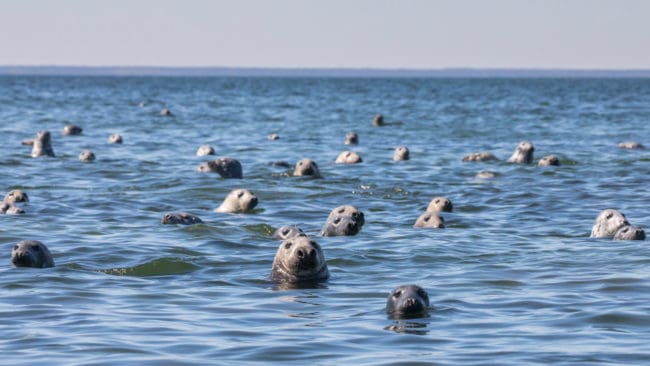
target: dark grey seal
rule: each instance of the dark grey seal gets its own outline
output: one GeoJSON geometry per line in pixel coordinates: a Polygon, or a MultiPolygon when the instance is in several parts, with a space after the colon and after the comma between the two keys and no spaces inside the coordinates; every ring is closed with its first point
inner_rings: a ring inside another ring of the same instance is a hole
{"type": "Polygon", "coordinates": [[[549,155],[540,159],[538,163],[538,166],[558,166],[560,165],[560,161],[558,157],[554,155],[549,155]]]}
{"type": "Polygon", "coordinates": [[[202,156],[215,155],[216,153],[214,149],[214,148],[209,145],[201,145],[197,150],[196,155],[198,156],[202,156]]]}
{"type": "Polygon", "coordinates": [[[356,207],[352,205],[341,205],[331,210],[327,220],[330,220],[337,216],[350,216],[354,218],[360,229],[365,223],[365,217],[362,211],[361,211],[356,207]]]}
{"type": "Polygon", "coordinates": [[[383,126],[384,124],[384,119],[383,115],[379,114],[376,114],[373,118],[373,123],[372,121],[373,126],[383,126]]]}
{"type": "Polygon", "coordinates": [[[23,191],[19,189],[15,189],[17,190],[12,190],[5,195],[3,202],[8,203],[25,202],[29,202],[29,198],[27,194],[23,191]]]}
{"type": "Polygon", "coordinates": [[[39,131],[36,136],[33,142],[31,156],[35,158],[44,156],[55,157],[51,143],[51,135],[49,131],[39,131]]]}
{"type": "Polygon", "coordinates": [[[615,209],[606,209],[601,211],[595,220],[593,225],[590,237],[599,238],[610,237],[614,236],[618,229],[626,225],[630,225],[623,213],[615,209]]]}
{"type": "Polygon", "coordinates": [[[429,308],[429,297],[427,293],[422,287],[415,285],[401,285],[394,289],[389,295],[386,302],[386,311],[392,318],[412,318],[426,316],[429,308]]]}
{"type": "Polygon", "coordinates": [[[273,260],[271,275],[271,280],[278,282],[287,282],[292,283],[308,281],[319,281],[326,280],[329,276],[327,264],[320,245],[306,236],[298,236],[286,240],[281,243],[273,260]]]}
{"type": "Polygon", "coordinates": [[[415,228],[431,228],[440,229],[445,228],[444,222],[444,218],[436,212],[426,212],[419,216],[414,225],[415,228]]]}
{"type": "Polygon", "coordinates": [[[111,134],[107,140],[109,144],[121,144],[123,143],[123,139],[121,135],[117,134],[111,134]]]}
{"type": "Polygon", "coordinates": [[[345,137],[344,144],[347,145],[357,145],[359,140],[358,139],[358,134],[355,132],[348,132],[345,137]]]}
{"type": "Polygon", "coordinates": [[[258,202],[258,198],[250,191],[246,189],[235,189],[230,192],[224,200],[222,204],[215,210],[215,212],[230,213],[244,213],[251,210],[257,206],[258,202]]]}
{"type": "Polygon", "coordinates": [[[163,109],[158,113],[162,116],[173,116],[172,112],[169,109],[165,108],[163,109]]]}
{"type": "Polygon", "coordinates": [[[511,157],[506,162],[513,163],[520,163],[529,164],[533,161],[534,145],[529,141],[521,141],[517,146],[511,157]]]}
{"type": "Polygon", "coordinates": [[[237,160],[229,157],[226,157],[203,163],[197,168],[197,171],[202,172],[214,172],[218,173],[221,177],[227,179],[232,178],[239,179],[243,178],[242,168],[241,163],[237,160]]]}
{"type": "Polygon", "coordinates": [[[90,150],[83,150],[78,157],[80,161],[85,162],[91,162],[95,161],[96,158],[94,153],[90,150]]]}
{"type": "Polygon", "coordinates": [[[335,161],[335,163],[340,164],[355,164],[363,162],[362,158],[361,157],[358,153],[350,151],[345,151],[340,153],[335,161]]]}
{"type": "Polygon", "coordinates": [[[360,231],[360,227],[355,219],[351,216],[335,216],[332,218],[327,220],[321,231],[321,236],[351,236],[355,235],[360,231]]]}
{"type": "Polygon", "coordinates": [[[645,149],[645,146],[638,142],[626,141],[627,142],[622,142],[618,144],[618,147],[624,149],[645,149]]]}
{"type": "Polygon", "coordinates": [[[463,157],[462,161],[465,162],[488,161],[494,161],[499,160],[492,153],[486,152],[479,152],[475,153],[469,154],[463,157]]]}
{"type": "Polygon", "coordinates": [[[294,225],[287,226],[283,226],[279,228],[273,233],[272,237],[275,239],[284,240],[292,238],[298,236],[306,236],[304,232],[298,227],[294,225]]]}
{"type": "Polygon", "coordinates": [[[639,227],[631,225],[625,225],[618,229],[615,234],[613,240],[645,240],[645,233],[643,229],[639,227]]]}
{"type": "Polygon", "coordinates": [[[162,224],[176,224],[189,225],[203,223],[203,222],[198,216],[185,212],[179,212],[177,213],[166,213],[162,216],[161,221],[162,224]]]}
{"type": "Polygon", "coordinates": [[[69,124],[63,127],[62,135],[66,136],[77,135],[81,135],[83,131],[83,129],[77,125],[69,124]]]}
{"type": "Polygon", "coordinates": [[[426,210],[428,212],[453,212],[453,205],[451,201],[446,197],[442,196],[439,196],[432,199],[429,204],[426,210]]]}
{"type": "Polygon", "coordinates": [[[393,159],[395,161],[402,161],[409,160],[410,158],[410,152],[408,148],[404,146],[399,146],[394,150],[393,159]]]}
{"type": "Polygon", "coordinates": [[[321,178],[320,172],[316,163],[316,162],[310,159],[302,159],[296,163],[293,174],[295,176],[310,176],[316,178],[321,178]]]}
{"type": "Polygon", "coordinates": [[[24,267],[45,268],[54,266],[54,261],[52,255],[47,247],[42,242],[34,240],[27,240],[19,242],[15,245],[12,251],[11,261],[14,266],[19,267],[24,267]]]}

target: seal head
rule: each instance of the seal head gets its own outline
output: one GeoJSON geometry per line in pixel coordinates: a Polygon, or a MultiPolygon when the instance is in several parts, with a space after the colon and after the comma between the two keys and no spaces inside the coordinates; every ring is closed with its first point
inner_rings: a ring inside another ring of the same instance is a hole
{"type": "Polygon", "coordinates": [[[283,226],[277,229],[272,236],[275,239],[284,240],[292,238],[298,236],[306,236],[306,234],[298,227],[294,225],[289,226],[283,226]]]}
{"type": "Polygon", "coordinates": [[[178,213],[167,213],[162,216],[161,221],[162,224],[176,224],[189,225],[203,223],[203,222],[198,216],[185,212],[180,212],[178,213]]]}
{"type": "Polygon", "coordinates": [[[360,227],[355,219],[351,216],[335,216],[332,218],[327,220],[321,231],[321,236],[351,236],[355,235],[360,231],[360,227]]]}
{"type": "Polygon", "coordinates": [[[534,147],[532,143],[528,141],[521,141],[517,146],[511,157],[506,162],[513,163],[522,163],[529,164],[532,162],[533,158],[534,147]]]}
{"type": "Polygon", "coordinates": [[[25,202],[29,202],[29,199],[27,194],[23,191],[19,189],[15,189],[17,190],[12,190],[5,195],[3,202],[8,203],[25,202]]]}
{"type": "Polygon", "coordinates": [[[386,302],[386,311],[391,317],[398,318],[412,318],[426,316],[429,305],[429,297],[427,293],[422,287],[415,285],[401,285],[394,289],[389,295],[386,302]]]}
{"type": "Polygon", "coordinates": [[[393,159],[395,161],[400,161],[409,160],[410,158],[410,152],[408,148],[404,146],[399,146],[394,150],[393,159]]]}
{"type": "Polygon", "coordinates": [[[623,213],[615,209],[606,209],[601,211],[595,220],[591,232],[590,237],[597,238],[611,237],[615,235],[618,229],[626,225],[630,225],[623,213]]]}
{"type": "Polygon", "coordinates": [[[281,243],[279,247],[273,262],[271,274],[271,280],[278,282],[286,282],[293,283],[305,281],[319,281],[326,280],[329,276],[328,268],[320,245],[306,236],[298,236],[286,240],[281,243]]]}
{"type": "Polygon", "coordinates": [[[51,135],[49,131],[39,131],[33,141],[32,150],[31,156],[35,158],[38,157],[46,156],[50,157],[54,157],[55,155],[52,148],[51,141],[51,135]]]}
{"type": "Polygon", "coordinates": [[[310,159],[302,159],[296,163],[293,174],[295,176],[310,176],[316,178],[321,178],[320,172],[316,163],[316,162],[310,159]]]}
{"type": "Polygon", "coordinates": [[[48,248],[42,242],[34,240],[25,240],[16,244],[12,250],[11,260],[13,265],[17,267],[29,267],[40,268],[53,267],[54,263],[53,258],[48,248]]]}
{"type": "Polygon", "coordinates": [[[618,229],[615,234],[613,240],[645,240],[646,235],[643,229],[639,227],[631,225],[625,225],[618,229]]]}
{"type": "Polygon", "coordinates": [[[258,199],[250,190],[244,189],[235,189],[230,192],[224,200],[222,204],[215,210],[215,212],[230,213],[244,213],[251,210],[256,207],[258,203],[258,199]]]}
{"type": "Polygon", "coordinates": [[[439,212],[426,212],[419,216],[414,225],[415,228],[431,228],[440,229],[445,228],[444,218],[437,213],[439,212]]]}
{"type": "Polygon", "coordinates": [[[426,212],[453,212],[453,205],[451,201],[446,197],[443,196],[439,196],[432,199],[427,208],[426,212]]]}
{"type": "Polygon", "coordinates": [[[337,216],[351,216],[356,222],[360,229],[365,223],[365,217],[362,211],[361,211],[356,207],[352,205],[342,205],[333,209],[328,216],[328,220],[330,220],[337,216]]]}

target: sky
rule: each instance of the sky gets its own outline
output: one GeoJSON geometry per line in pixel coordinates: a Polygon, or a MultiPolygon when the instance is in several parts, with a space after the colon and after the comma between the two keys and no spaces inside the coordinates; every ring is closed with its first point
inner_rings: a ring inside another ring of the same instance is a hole
{"type": "Polygon", "coordinates": [[[441,69],[448,68],[650,69],[650,1],[637,0],[321,0],[60,0],[0,0],[0,65],[136,66],[318,68],[441,69]]]}

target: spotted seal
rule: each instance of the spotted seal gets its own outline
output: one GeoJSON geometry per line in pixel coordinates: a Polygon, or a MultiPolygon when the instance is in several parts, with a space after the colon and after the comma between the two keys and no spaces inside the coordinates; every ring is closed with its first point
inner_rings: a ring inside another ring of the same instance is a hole
{"type": "Polygon", "coordinates": [[[595,220],[591,232],[590,237],[597,238],[611,237],[615,235],[618,229],[626,225],[630,225],[623,213],[615,209],[606,209],[601,211],[595,220]]]}
{"type": "Polygon", "coordinates": [[[462,160],[464,162],[474,162],[491,161],[495,161],[499,159],[494,155],[489,152],[479,152],[470,154],[464,156],[462,160]]]}
{"type": "Polygon", "coordinates": [[[320,281],[325,280],[329,277],[329,273],[327,265],[322,249],[318,243],[306,236],[298,236],[285,240],[281,243],[273,260],[271,275],[271,280],[277,282],[286,282],[293,283],[307,281],[320,281]]]}
{"type": "Polygon", "coordinates": [[[517,146],[511,157],[506,161],[509,163],[519,163],[530,164],[533,159],[533,154],[535,149],[533,145],[530,141],[521,141],[517,146]]]}
{"type": "Polygon", "coordinates": [[[292,225],[287,225],[279,228],[273,233],[272,237],[275,239],[284,240],[292,238],[298,236],[305,236],[305,234],[298,226],[292,225]]]}
{"type": "Polygon", "coordinates": [[[196,154],[196,156],[202,156],[215,155],[216,152],[215,151],[213,147],[209,145],[202,145],[197,149],[196,154]]]}
{"type": "Polygon", "coordinates": [[[558,157],[554,155],[549,155],[540,159],[538,163],[538,166],[558,166],[560,165],[560,161],[558,157]]]}
{"type": "Polygon", "coordinates": [[[53,157],[55,156],[51,143],[51,135],[49,131],[42,130],[44,131],[39,131],[33,141],[31,156],[35,158],[44,156],[53,157]]]}
{"type": "Polygon", "coordinates": [[[355,235],[360,231],[360,227],[355,219],[351,216],[335,216],[332,218],[327,220],[321,231],[320,236],[351,236],[355,235]]]}
{"type": "Polygon", "coordinates": [[[76,125],[72,124],[67,124],[69,125],[64,126],[62,133],[63,136],[81,135],[83,131],[83,129],[82,128],[76,125]]]}
{"type": "Polygon", "coordinates": [[[27,194],[23,191],[19,189],[14,189],[16,190],[12,190],[5,195],[3,202],[8,203],[25,202],[29,202],[29,198],[27,194]]]}
{"type": "Polygon", "coordinates": [[[645,240],[645,233],[643,229],[639,227],[631,225],[624,225],[616,231],[613,240],[645,240]]]}
{"type": "Polygon", "coordinates": [[[439,196],[432,199],[429,204],[426,210],[428,212],[453,212],[453,205],[451,201],[446,197],[442,196],[439,196]]]}
{"type": "Polygon", "coordinates": [[[338,156],[335,161],[336,164],[355,164],[363,162],[362,158],[361,157],[358,153],[350,151],[342,151],[338,156]]]}
{"type": "Polygon", "coordinates": [[[360,229],[365,223],[365,216],[363,212],[356,207],[352,205],[341,205],[331,210],[328,216],[327,220],[330,220],[337,216],[351,216],[357,223],[360,229]]]}
{"type": "Polygon", "coordinates": [[[398,318],[410,318],[426,316],[430,304],[428,294],[422,287],[415,285],[401,285],[390,292],[386,302],[386,311],[391,317],[398,318]]]}
{"type": "Polygon", "coordinates": [[[426,212],[419,216],[414,225],[415,228],[431,228],[440,229],[445,228],[444,218],[437,213],[439,212],[426,212]]]}
{"type": "Polygon", "coordinates": [[[119,134],[111,134],[108,139],[107,142],[110,144],[121,144],[123,143],[123,139],[121,135],[119,134]]]}
{"type": "Polygon", "coordinates": [[[197,171],[202,172],[216,172],[223,178],[229,179],[230,178],[239,179],[243,178],[242,168],[241,163],[237,160],[229,157],[225,157],[211,161],[203,163],[197,168],[197,171]]]}
{"type": "Polygon", "coordinates": [[[16,244],[12,250],[11,261],[14,266],[19,267],[24,267],[45,268],[54,266],[54,261],[52,255],[46,245],[39,241],[33,240],[25,240],[16,244]]]}
{"type": "Polygon", "coordinates": [[[358,136],[359,135],[355,132],[347,132],[345,136],[344,144],[347,145],[357,145],[359,141],[358,136]]]}
{"type": "Polygon", "coordinates": [[[622,142],[618,144],[618,147],[624,149],[645,149],[645,146],[638,142],[628,141],[624,142],[622,142]]]}
{"type": "Polygon", "coordinates": [[[91,162],[95,161],[96,158],[94,153],[90,150],[86,150],[88,149],[84,150],[79,154],[78,159],[83,162],[91,162]]]}
{"type": "Polygon", "coordinates": [[[393,156],[393,160],[396,161],[402,161],[409,160],[410,158],[410,152],[408,148],[404,146],[399,146],[395,148],[393,156]]]}
{"type": "Polygon", "coordinates": [[[302,159],[296,163],[293,174],[295,176],[310,176],[316,178],[321,178],[320,172],[316,163],[316,162],[310,159],[302,159]]]}
{"type": "Polygon", "coordinates": [[[161,219],[161,224],[176,224],[189,225],[203,223],[203,222],[198,216],[185,212],[179,212],[175,213],[164,213],[161,219]]]}
{"type": "Polygon", "coordinates": [[[258,199],[250,190],[246,189],[233,189],[227,196],[222,203],[214,212],[231,213],[243,213],[251,210],[256,207],[258,203],[258,199]]]}

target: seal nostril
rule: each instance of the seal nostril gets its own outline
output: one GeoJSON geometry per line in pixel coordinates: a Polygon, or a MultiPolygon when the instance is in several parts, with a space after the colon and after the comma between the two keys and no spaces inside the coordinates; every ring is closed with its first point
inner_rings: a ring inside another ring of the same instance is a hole
{"type": "Polygon", "coordinates": [[[304,258],[304,254],[303,250],[299,249],[297,252],[297,256],[300,258],[304,258]]]}

